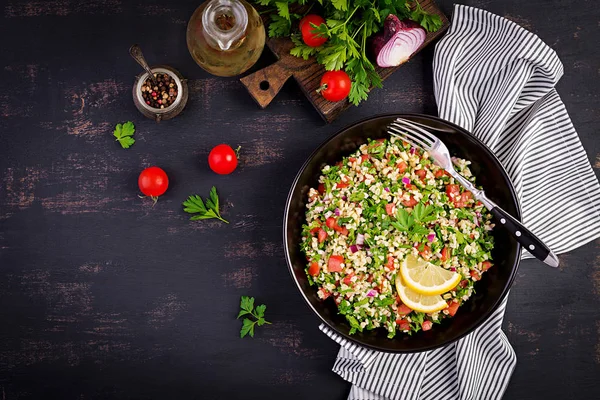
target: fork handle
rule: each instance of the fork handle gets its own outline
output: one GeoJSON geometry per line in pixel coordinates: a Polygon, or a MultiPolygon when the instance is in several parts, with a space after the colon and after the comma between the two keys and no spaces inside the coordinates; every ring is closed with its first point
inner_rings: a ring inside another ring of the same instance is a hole
{"type": "Polygon", "coordinates": [[[552,267],[558,267],[559,261],[555,254],[538,238],[520,222],[494,203],[493,206],[490,210],[500,225],[503,225],[516,240],[535,257],[552,267]]]}

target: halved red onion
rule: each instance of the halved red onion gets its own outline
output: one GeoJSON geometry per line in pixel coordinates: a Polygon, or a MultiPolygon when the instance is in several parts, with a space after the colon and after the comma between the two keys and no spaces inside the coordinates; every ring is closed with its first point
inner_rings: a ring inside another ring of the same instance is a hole
{"type": "Polygon", "coordinates": [[[374,42],[374,46],[381,47],[376,58],[377,65],[381,67],[395,67],[407,61],[410,57],[423,43],[425,39],[425,34],[422,28],[412,28],[405,30],[401,30],[397,32],[382,46],[381,46],[381,39],[379,36],[374,42]]]}

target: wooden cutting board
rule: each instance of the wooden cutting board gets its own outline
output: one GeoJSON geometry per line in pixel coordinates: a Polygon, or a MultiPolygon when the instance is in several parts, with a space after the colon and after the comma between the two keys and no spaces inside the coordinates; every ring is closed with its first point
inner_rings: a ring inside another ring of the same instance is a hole
{"type": "MultiPolygon", "coordinates": [[[[262,109],[268,106],[286,81],[293,76],[306,96],[325,121],[329,123],[336,119],[343,111],[352,106],[347,100],[336,102],[329,102],[316,92],[319,87],[321,77],[325,71],[322,65],[317,64],[314,57],[307,60],[289,55],[290,50],[295,46],[289,38],[269,38],[266,42],[267,47],[277,56],[278,62],[240,79],[251,95],[262,109]]],[[[435,39],[444,33],[449,26],[449,22],[447,18],[432,0],[424,0],[420,1],[422,8],[428,12],[439,15],[442,19],[443,25],[437,32],[428,33],[422,46],[413,54],[411,58],[435,39]]],[[[390,68],[376,68],[383,81],[401,66],[390,68]]]]}

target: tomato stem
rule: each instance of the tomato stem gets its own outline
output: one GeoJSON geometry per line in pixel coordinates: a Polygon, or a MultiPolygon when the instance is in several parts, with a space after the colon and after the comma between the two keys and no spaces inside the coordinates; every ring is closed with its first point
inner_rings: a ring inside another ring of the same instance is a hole
{"type": "Polygon", "coordinates": [[[321,91],[327,90],[327,84],[324,84],[320,86],[316,91],[317,93],[321,93],[321,91]]]}
{"type": "Polygon", "coordinates": [[[237,145],[239,146],[235,149],[236,158],[240,159],[239,158],[239,154],[241,147],[241,145],[237,145]]]}
{"type": "Polygon", "coordinates": [[[150,196],[150,197],[153,201],[153,207],[155,206],[158,200],[158,196],[150,196]]]}

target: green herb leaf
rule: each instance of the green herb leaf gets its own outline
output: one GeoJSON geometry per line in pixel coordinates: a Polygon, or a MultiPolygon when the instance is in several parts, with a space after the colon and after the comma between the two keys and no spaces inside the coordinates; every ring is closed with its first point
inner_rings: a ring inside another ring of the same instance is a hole
{"type": "Polygon", "coordinates": [[[187,200],[183,202],[184,209],[185,213],[196,214],[189,219],[193,221],[208,219],[218,219],[226,223],[230,223],[221,217],[219,209],[219,200],[216,188],[213,186],[210,191],[209,198],[206,200],[206,205],[200,196],[194,195],[189,196],[187,200]]]}
{"type": "Polygon", "coordinates": [[[135,131],[135,127],[133,122],[129,121],[123,124],[116,124],[113,134],[116,139],[120,144],[123,148],[127,149],[133,145],[135,141],[132,137],[135,131]]]}
{"type": "Polygon", "coordinates": [[[240,332],[241,339],[247,335],[254,337],[254,325],[262,326],[271,323],[265,320],[264,316],[266,309],[266,305],[263,304],[255,307],[254,306],[255,299],[252,297],[242,296],[240,302],[240,310],[237,317],[238,319],[242,316],[249,315],[255,319],[254,321],[250,318],[245,318],[240,332]]]}
{"type": "Polygon", "coordinates": [[[240,338],[242,338],[249,334],[252,337],[254,337],[254,328],[255,322],[247,318],[243,320],[243,324],[240,333],[240,338]]]}

